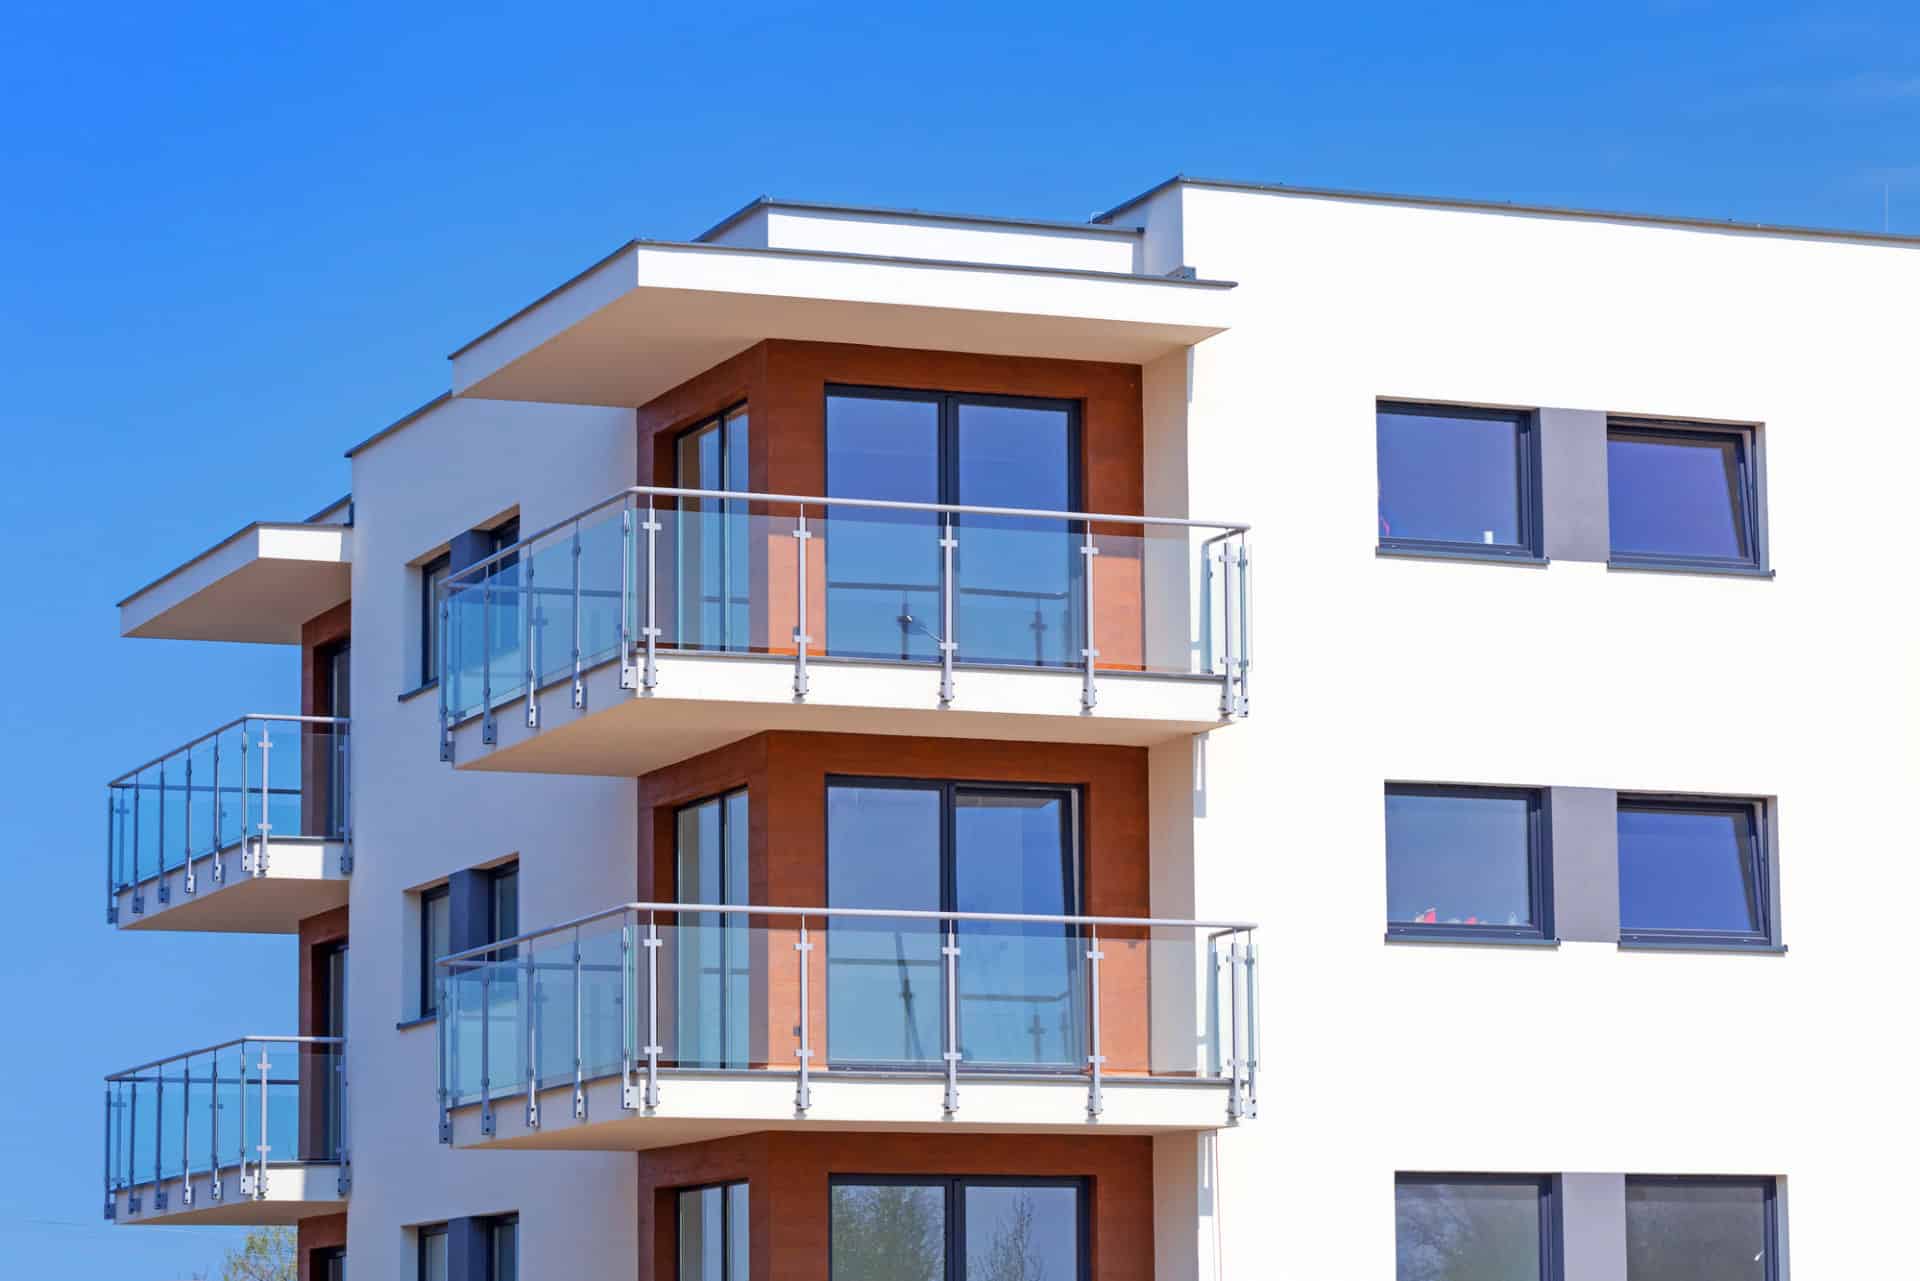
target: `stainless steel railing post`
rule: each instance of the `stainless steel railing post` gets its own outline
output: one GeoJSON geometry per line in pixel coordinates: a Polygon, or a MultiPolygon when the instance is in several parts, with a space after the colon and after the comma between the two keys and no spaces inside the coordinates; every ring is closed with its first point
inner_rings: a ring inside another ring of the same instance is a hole
{"type": "Polygon", "coordinates": [[[1230,1053],[1227,1064],[1229,1079],[1228,1117],[1235,1122],[1244,1115],[1244,1104],[1242,1092],[1242,1052],[1241,973],[1239,935],[1235,933],[1229,945],[1227,961],[1229,974],[1228,1018],[1230,1030],[1230,1053]]]}
{"type": "Polygon", "coordinates": [[[213,855],[211,869],[213,880],[217,886],[225,883],[225,860],[223,834],[223,805],[220,780],[221,768],[220,732],[216,731],[213,737],[212,752],[213,776],[213,834],[212,845],[213,855]]]}
{"type": "Polygon", "coordinates": [[[941,706],[950,706],[954,697],[954,663],[958,645],[955,629],[955,560],[957,545],[957,521],[953,514],[942,512],[941,517],[941,537],[939,541],[942,554],[941,600],[942,622],[939,646],[941,657],[941,671],[939,698],[941,706]]]}
{"type": "Polygon", "coordinates": [[[190,1207],[193,1202],[191,1180],[190,1139],[191,1103],[191,1057],[182,1060],[183,1071],[182,1094],[182,1148],[181,1203],[183,1207],[190,1207]]]}
{"type": "Polygon", "coordinates": [[[643,635],[644,659],[640,675],[640,687],[647,692],[653,690],[657,683],[657,645],[661,632],[657,618],[658,536],[661,527],[652,496],[649,494],[644,525],[645,539],[645,609],[643,635]]]}
{"type": "Polygon", "coordinates": [[[195,895],[196,887],[193,865],[192,824],[193,784],[193,764],[190,746],[184,759],[185,801],[183,809],[183,891],[190,896],[195,895]]]}
{"type": "Polygon", "coordinates": [[[638,1099],[634,1082],[636,1009],[634,1002],[635,989],[634,976],[634,943],[631,913],[621,926],[621,956],[620,971],[621,987],[622,1107],[631,1111],[638,1107],[638,1099]]]}
{"type": "Polygon", "coordinates": [[[1096,704],[1097,694],[1095,669],[1099,651],[1095,643],[1096,614],[1095,609],[1095,559],[1100,553],[1094,539],[1093,524],[1090,520],[1085,523],[1083,542],[1079,550],[1083,558],[1084,598],[1082,711],[1092,711],[1096,704]]]}
{"type": "Polygon", "coordinates": [[[209,1087],[210,1091],[209,1124],[209,1154],[210,1198],[217,1203],[222,1199],[222,1185],[220,1176],[218,1120],[221,1108],[219,1089],[219,1051],[217,1047],[210,1055],[209,1087]]]}
{"type": "Polygon", "coordinates": [[[571,536],[572,648],[572,706],[577,710],[586,708],[586,699],[582,662],[583,633],[581,564],[582,552],[580,522],[576,519],[573,523],[571,536]]]}
{"type": "Polygon", "coordinates": [[[644,1103],[647,1110],[652,1111],[659,1105],[658,1073],[661,1051],[658,1022],[659,993],[658,954],[663,941],[658,934],[656,913],[649,911],[645,947],[647,956],[648,998],[647,1004],[648,1038],[644,1051],[646,1058],[646,1073],[644,1103]]]}
{"type": "Polygon", "coordinates": [[[486,746],[497,743],[497,728],[494,717],[494,707],[491,685],[491,658],[492,642],[491,619],[493,584],[493,569],[490,565],[481,573],[481,630],[482,672],[482,741],[486,746]]]}
{"type": "Polygon", "coordinates": [[[480,1031],[480,1051],[481,1133],[490,1137],[495,1133],[495,1120],[491,1105],[490,1058],[491,992],[492,963],[490,959],[481,970],[480,1031]]]}
{"type": "Polygon", "coordinates": [[[270,1082],[270,1053],[267,1043],[262,1042],[259,1064],[259,1089],[260,1105],[259,1126],[260,1144],[253,1191],[254,1199],[261,1200],[265,1198],[267,1188],[268,1166],[271,1156],[271,1143],[269,1126],[270,1082]]]}
{"type": "Polygon", "coordinates": [[[522,961],[524,975],[521,1008],[526,1023],[527,1081],[526,1127],[531,1130],[539,1127],[538,1093],[539,1087],[539,1003],[537,989],[538,974],[533,959],[533,946],[529,944],[524,947],[525,954],[522,961]]]}
{"type": "Polygon", "coordinates": [[[957,959],[960,953],[956,921],[948,920],[943,923],[944,992],[943,1005],[945,1031],[943,1057],[945,1068],[945,1091],[942,1110],[949,1117],[958,1111],[958,1067],[961,1057],[958,1035],[957,994],[957,959]]]}
{"type": "Polygon", "coordinates": [[[1087,1112],[1090,1119],[1097,1119],[1103,1112],[1103,1066],[1106,1060],[1102,1051],[1101,1028],[1101,961],[1105,958],[1097,935],[1097,926],[1089,926],[1088,940],[1085,955],[1089,962],[1089,1004],[1091,1044],[1087,1060],[1090,1071],[1089,1094],[1087,1112]]]}
{"type": "Polygon", "coordinates": [[[576,1120],[584,1120],[587,1112],[584,1069],[584,1013],[583,972],[580,927],[575,926],[572,933],[573,1001],[573,1045],[574,1079],[573,1113],[576,1120]]]}
{"type": "Polygon", "coordinates": [[[268,722],[262,721],[260,735],[260,794],[259,798],[260,816],[259,828],[260,836],[255,859],[254,876],[264,876],[269,866],[271,833],[272,829],[270,804],[271,790],[271,775],[270,756],[272,747],[271,732],[268,722]]]}
{"type": "Polygon", "coordinates": [[[163,758],[158,765],[158,789],[156,801],[157,816],[156,829],[156,901],[164,906],[170,902],[170,889],[167,879],[167,870],[165,862],[167,793],[167,779],[166,762],[163,758]]]}
{"type": "Polygon", "coordinates": [[[535,557],[533,545],[528,543],[518,566],[522,583],[521,590],[525,618],[524,635],[526,679],[526,725],[529,730],[537,730],[539,725],[537,699],[539,669],[537,655],[537,619],[538,603],[535,591],[535,557]]]}
{"type": "Polygon", "coordinates": [[[798,1066],[795,1105],[797,1112],[805,1114],[811,1106],[810,1079],[810,1061],[813,1053],[810,1036],[810,953],[814,949],[809,937],[805,915],[798,918],[798,931],[794,948],[799,969],[798,978],[799,1019],[797,1026],[798,1044],[796,1055],[798,1066]]]}
{"type": "Polygon", "coordinates": [[[795,665],[793,683],[795,701],[805,700],[808,693],[807,655],[811,638],[808,632],[808,546],[812,535],[808,529],[804,505],[798,511],[792,536],[795,540],[796,556],[796,623],[793,633],[795,648],[795,665]]]}

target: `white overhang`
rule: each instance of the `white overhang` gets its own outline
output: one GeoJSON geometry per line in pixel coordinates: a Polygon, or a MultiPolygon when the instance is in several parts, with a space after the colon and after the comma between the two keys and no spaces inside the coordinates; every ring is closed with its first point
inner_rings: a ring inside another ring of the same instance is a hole
{"type": "Polygon", "coordinates": [[[1228,329],[1234,300],[1232,283],[1109,272],[882,257],[849,253],[634,241],[452,354],[452,393],[494,399],[636,406],[764,339],[793,339],[982,353],[1144,363],[1228,329]]]}
{"type": "Polygon", "coordinates": [[[254,523],[119,602],[121,634],[129,637],[299,644],[302,623],[350,598],[352,527],[344,524],[314,522],[285,524],[254,523]]]}

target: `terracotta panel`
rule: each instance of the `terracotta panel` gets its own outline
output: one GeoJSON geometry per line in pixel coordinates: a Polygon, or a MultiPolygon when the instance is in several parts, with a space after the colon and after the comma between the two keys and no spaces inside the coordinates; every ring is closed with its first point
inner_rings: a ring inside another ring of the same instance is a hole
{"type": "Polygon", "coordinates": [[[319,1251],[344,1247],[346,1243],[347,1214],[342,1213],[303,1219],[296,1226],[296,1252],[299,1281],[314,1281],[317,1275],[312,1256],[319,1251]]]}

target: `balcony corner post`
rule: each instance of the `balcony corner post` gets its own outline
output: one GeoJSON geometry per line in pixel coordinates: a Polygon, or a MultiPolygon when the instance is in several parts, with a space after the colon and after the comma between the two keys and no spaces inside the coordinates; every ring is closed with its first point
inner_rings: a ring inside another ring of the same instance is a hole
{"type": "Polygon", "coordinates": [[[957,997],[957,959],[960,953],[956,923],[950,919],[943,923],[945,938],[941,951],[944,958],[945,979],[943,999],[944,1008],[945,1042],[943,1057],[945,1068],[945,1090],[942,1110],[949,1118],[957,1113],[959,1104],[957,1075],[961,1053],[958,1042],[957,997]]]}
{"type": "Polygon", "coordinates": [[[193,865],[192,826],[193,782],[193,765],[190,745],[184,761],[185,785],[185,802],[183,808],[183,887],[186,894],[192,897],[196,892],[196,883],[193,865]]]}
{"type": "Polygon", "coordinates": [[[533,544],[529,542],[522,557],[520,566],[524,596],[525,627],[524,632],[524,652],[527,686],[526,726],[530,730],[537,730],[539,726],[537,695],[539,676],[539,664],[536,650],[538,637],[538,600],[535,589],[535,560],[533,544]]]}
{"type": "Polygon", "coordinates": [[[812,536],[808,528],[804,506],[801,506],[796,516],[796,524],[792,533],[796,548],[796,625],[793,632],[795,648],[795,662],[793,689],[795,701],[805,701],[809,690],[807,662],[808,648],[811,638],[808,632],[808,545],[812,536]]]}
{"type": "Polygon", "coordinates": [[[648,916],[647,936],[644,942],[647,955],[648,997],[648,1042],[643,1048],[646,1059],[646,1071],[644,1105],[647,1111],[654,1111],[659,1106],[658,1063],[663,1047],[659,1044],[658,1011],[659,990],[658,977],[658,954],[663,941],[658,935],[657,918],[650,910],[648,916]]]}
{"type": "Polygon", "coordinates": [[[158,764],[159,780],[157,803],[158,810],[156,826],[156,900],[162,907],[170,903],[171,895],[166,873],[165,858],[166,831],[165,827],[167,780],[165,759],[158,764]]]}
{"type": "Polygon", "coordinates": [[[259,1066],[259,1085],[260,1107],[259,1128],[260,1142],[253,1189],[254,1200],[265,1200],[268,1174],[267,1170],[271,1149],[269,1134],[270,1062],[268,1045],[262,1042],[259,1066]]]}
{"type": "Polygon", "coordinates": [[[794,947],[798,960],[798,980],[799,1020],[797,1028],[799,1044],[796,1053],[798,1064],[795,1104],[796,1112],[804,1116],[811,1107],[810,1074],[810,1061],[813,1053],[810,1040],[810,954],[814,948],[809,938],[805,916],[798,917],[798,934],[794,947]]]}
{"type": "Polygon", "coordinates": [[[661,527],[655,507],[653,495],[649,494],[644,525],[645,539],[645,609],[643,633],[644,659],[640,674],[640,688],[650,693],[657,684],[657,643],[662,630],[658,627],[656,582],[657,576],[657,537],[661,527]]]}
{"type": "Polygon", "coordinates": [[[526,1125],[529,1130],[537,1130],[539,1126],[539,1048],[538,1031],[540,1006],[536,988],[537,976],[532,945],[530,941],[524,948],[523,968],[522,1005],[527,1026],[527,1088],[526,1125]]]}
{"type": "Polygon", "coordinates": [[[573,523],[571,538],[572,612],[572,705],[575,710],[584,710],[587,704],[582,665],[582,604],[580,523],[577,518],[573,523]]]}
{"type": "Polygon", "coordinates": [[[1103,1066],[1106,1060],[1102,1050],[1101,1025],[1101,961],[1105,958],[1097,934],[1097,927],[1090,925],[1086,955],[1089,962],[1089,1002],[1091,1045],[1087,1061],[1090,1069],[1087,1113],[1090,1121],[1097,1121],[1103,1112],[1103,1066]]]}
{"type": "Polygon", "coordinates": [[[621,988],[621,1047],[622,1105],[624,1110],[636,1110],[638,1106],[637,1090],[634,1082],[635,1038],[634,972],[633,928],[630,916],[621,926],[621,959],[620,966],[621,988]]]}
{"type": "Polygon", "coordinates": [[[580,930],[577,925],[573,931],[572,953],[574,1008],[573,1016],[574,1038],[573,1051],[574,1073],[573,1114],[576,1121],[585,1121],[587,1116],[587,1103],[584,1085],[584,995],[582,989],[582,955],[580,943],[580,930]]]}
{"type": "Polygon", "coordinates": [[[213,772],[212,791],[212,802],[213,828],[211,874],[216,886],[225,884],[225,862],[223,832],[223,810],[221,798],[220,780],[221,754],[220,747],[221,733],[217,731],[213,734],[212,757],[213,772]]]}
{"type": "Polygon", "coordinates": [[[495,1120],[492,1106],[490,1086],[491,964],[490,960],[481,975],[481,993],[480,1046],[481,1052],[480,1073],[481,1133],[490,1138],[495,1132],[495,1120]]]}
{"type": "Polygon", "coordinates": [[[957,545],[956,524],[952,513],[941,513],[942,535],[939,544],[942,550],[942,571],[941,594],[942,622],[939,646],[941,654],[941,674],[939,690],[939,703],[943,708],[951,706],[954,696],[954,663],[956,650],[954,597],[955,583],[954,562],[957,545]]]}
{"type": "Polygon", "coordinates": [[[1096,664],[1099,652],[1095,644],[1095,559],[1099,554],[1099,547],[1095,544],[1092,522],[1087,520],[1080,552],[1083,558],[1084,598],[1084,627],[1082,713],[1092,713],[1097,703],[1096,664]]]}
{"type": "Polygon", "coordinates": [[[1228,948],[1227,962],[1229,975],[1228,1018],[1230,1033],[1230,1052],[1226,1064],[1229,1080],[1228,1119],[1236,1124],[1245,1114],[1242,1086],[1242,1044],[1241,983],[1242,971],[1239,940],[1236,932],[1228,948]]]}
{"type": "Polygon", "coordinates": [[[270,774],[271,730],[264,720],[261,724],[260,747],[259,837],[254,859],[253,876],[260,877],[266,874],[270,862],[271,814],[269,806],[271,793],[270,774]]]}
{"type": "Polygon", "coordinates": [[[491,662],[492,636],[491,631],[492,571],[490,567],[481,574],[481,629],[482,677],[482,744],[493,745],[497,742],[497,730],[491,686],[491,662]]]}

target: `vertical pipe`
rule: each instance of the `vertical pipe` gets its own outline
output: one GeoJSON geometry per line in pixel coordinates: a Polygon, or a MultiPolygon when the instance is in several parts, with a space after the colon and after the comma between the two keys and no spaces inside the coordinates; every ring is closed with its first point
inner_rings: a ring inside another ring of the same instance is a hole
{"type": "Polygon", "coordinates": [[[440,725],[440,757],[443,762],[451,763],[453,759],[451,702],[456,665],[453,651],[457,648],[457,642],[451,633],[451,595],[445,582],[437,587],[440,624],[438,640],[440,652],[437,656],[439,721],[440,725]]]}
{"type": "Polygon", "coordinates": [[[140,916],[143,912],[143,896],[140,889],[139,860],[140,838],[140,802],[142,790],[140,774],[134,774],[132,818],[131,882],[134,888],[133,901],[133,913],[140,916]]]}
{"type": "Polygon", "coordinates": [[[115,1217],[115,1202],[113,1180],[114,1158],[113,1146],[114,1128],[114,1109],[113,1104],[114,1084],[110,1081],[105,1088],[104,1142],[104,1217],[110,1220],[115,1217]]]}
{"type": "Polygon", "coordinates": [[[438,1055],[439,1141],[445,1144],[451,1144],[451,1113],[450,1058],[454,1049],[454,1041],[449,1035],[449,1002],[452,985],[448,982],[449,970],[436,965],[435,973],[431,980],[435,990],[435,1020],[438,1055]]]}
{"type": "Polygon", "coordinates": [[[521,577],[525,619],[524,634],[524,662],[526,670],[527,728],[533,730],[538,728],[537,692],[539,672],[537,656],[537,599],[534,580],[535,560],[533,543],[529,542],[520,558],[519,569],[521,577]]]}
{"type": "Polygon", "coordinates": [[[656,512],[653,495],[648,494],[645,524],[645,609],[643,635],[645,653],[641,676],[641,687],[650,692],[657,685],[657,643],[660,633],[657,615],[657,536],[661,527],[656,512]]]}
{"type": "Polygon", "coordinates": [[[1100,552],[1094,541],[1092,521],[1086,521],[1081,551],[1083,557],[1084,597],[1083,655],[1084,665],[1082,700],[1083,711],[1090,711],[1095,707],[1097,697],[1095,667],[1099,652],[1095,645],[1095,586],[1094,559],[1100,552]]]}
{"type": "Polygon", "coordinates": [[[155,1190],[154,1194],[156,1207],[164,1206],[162,1178],[164,1095],[164,1083],[165,1063],[154,1068],[155,1093],[153,1126],[155,1133],[155,1149],[153,1179],[155,1190]]]}
{"type": "Polygon", "coordinates": [[[941,534],[942,563],[941,600],[942,618],[940,643],[941,659],[941,673],[939,700],[942,707],[951,705],[954,695],[954,665],[957,642],[955,632],[955,554],[957,546],[956,519],[954,513],[942,512],[941,517],[941,534]]]}
{"type": "Polygon", "coordinates": [[[238,1060],[240,1069],[238,1081],[238,1115],[239,1119],[238,1148],[238,1171],[241,1196],[251,1195],[251,1181],[248,1174],[247,1111],[247,1089],[248,1069],[246,1041],[242,1040],[238,1046],[238,1060]]]}
{"type": "Polygon", "coordinates": [[[252,745],[250,739],[251,722],[243,718],[239,726],[239,735],[242,753],[242,783],[241,790],[242,810],[241,817],[242,871],[251,874],[253,867],[252,800],[251,774],[252,768],[252,745]]]}
{"type": "Polygon", "coordinates": [[[116,825],[115,820],[116,801],[114,788],[110,784],[107,808],[108,842],[107,871],[107,924],[118,924],[116,865],[118,846],[115,840],[116,825]]]}
{"type": "Polygon", "coordinates": [[[1085,954],[1090,964],[1089,1002],[1091,1041],[1090,1052],[1087,1059],[1090,1069],[1090,1080],[1087,1110],[1089,1119],[1097,1119],[1103,1112],[1103,1065],[1106,1060],[1102,1050],[1101,1027],[1101,961],[1105,958],[1098,939],[1096,926],[1089,925],[1088,946],[1085,954]]]}
{"type": "Polygon", "coordinates": [[[573,523],[571,538],[572,646],[572,704],[575,709],[582,709],[586,706],[582,667],[582,625],[581,544],[580,523],[577,518],[573,523]]]}
{"type": "Polygon", "coordinates": [[[807,578],[808,544],[812,534],[808,531],[804,505],[796,514],[796,526],[792,532],[796,547],[796,624],[792,635],[796,648],[793,687],[795,701],[804,700],[808,693],[807,655],[810,638],[808,631],[808,585],[807,578]]]}
{"type": "Polygon", "coordinates": [[[947,919],[941,924],[945,938],[942,949],[945,965],[944,1001],[945,1045],[943,1056],[945,1067],[945,1092],[942,1110],[949,1116],[955,1115],[958,1108],[957,1069],[961,1054],[958,1043],[957,997],[957,958],[960,952],[957,933],[957,922],[947,919]]]}
{"type": "Polygon", "coordinates": [[[658,1060],[662,1048],[659,1042],[658,1017],[658,952],[662,942],[658,935],[656,914],[649,909],[646,941],[648,982],[648,1041],[644,1049],[646,1060],[645,1106],[650,1111],[657,1108],[659,1100],[658,1081],[658,1060]]]}
{"type": "Polygon", "coordinates": [[[798,934],[794,947],[799,964],[798,983],[799,1011],[798,1034],[799,1044],[796,1054],[798,1070],[795,1105],[798,1112],[805,1113],[811,1106],[810,1085],[810,1060],[812,1056],[810,1037],[810,955],[812,948],[808,933],[805,915],[798,918],[798,934]]]}
{"type": "Polygon", "coordinates": [[[573,967],[573,991],[574,1003],[573,1018],[574,1036],[573,1040],[574,1082],[573,1113],[576,1120],[584,1120],[586,1116],[586,1099],[584,1091],[584,1033],[583,1029],[584,1009],[582,957],[580,937],[580,929],[577,925],[573,931],[572,959],[573,967]]]}

